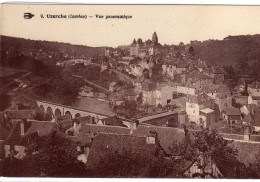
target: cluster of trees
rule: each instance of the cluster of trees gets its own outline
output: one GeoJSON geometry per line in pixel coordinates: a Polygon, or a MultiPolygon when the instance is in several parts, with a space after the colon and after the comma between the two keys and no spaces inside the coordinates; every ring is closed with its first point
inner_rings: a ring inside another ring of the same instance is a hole
{"type": "Polygon", "coordinates": [[[41,98],[53,101],[60,102],[61,104],[70,105],[77,99],[80,88],[84,85],[84,81],[83,80],[72,77],[72,73],[70,71],[66,70],[62,70],[58,67],[55,66],[51,68],[47,68],[47,69],[44,75],[40,75],[44,78],[40,84],[39,83],[35,83],[36,86],[34,88],[34,93],[41,98]]]}
{"type": "Polygon", "coordinates": [[[97,167],[92,170],[92,176],[97,177],[106,177],[113,178],[111,177],[125,178],[129,177],[142,178],[150,178],[171,177],[177,177],[177,176],[174,170],[174,161],[166,162],[163,157],[157,156],[159,157],[151,156],[147,155],[145,156],[140,153],[135,153],[124,148],[121,152],[112,150],[107,150],[104,156],[97,166],[97,167]]]}
{"type": "MultiPolygon", "coordinates": [[[[80,88],[84,85],[83,81],[76,78],[72,77],[72,73],[69,70],[63,69],[55,65],[55,62],[51,62],[48,60],[39,60],[26,56],[16,56],[14,57],[6,57],[1,60],[1,66],[12,67],[12,68],[23,69],[30,71],[31,75],[29,77],[34,94],[35,94],[42,99],[46,100],[56,101],[66,105],[72,104],[76,99],[78,95],[80,88]],[[37,77],[39,79],[34,79],[37,77]]],[[[95,75],[93,72],[90,74],[95,75]]]]}
{"type": "Polygon", "coordinates": [[[187,161],[196,161],[202,171],[201,177],[203,178],[207,175],[212,175],[207,173],[205,170],[208,165],[216,164],[220,169],[224,167],[226,169],[221,171],[225,177],[236,177],[233,171],[237,164],[238,163],[237,156],[238,151],[230,146],[231,141],[225,140],[214,131],[206,129],[201,130],[201,131],[190,134],[186,132],[186,137],[182,142],[178,143],[175,142],[170,148],[171,152],[176,156],[180,156],[180,162],[187,161]]]}
{"type": "Polygon", "coordinates": [[[105,49],[105,47],[91,47],[80,45],[73,45],[68,43],[54,42],[46,41],[32,40],[20,38],[11,37],[5,36],[1,36],[2,48],[4,50],[33,50],[38,51],[36,50],[42,49],[43,53],[44,51],[57,52],[64,52],[69,55],[73,56],[78,55],[93,56],[100,55],[104,55],[105,49]]]}
{"type": "Polygon", "coordinates": [[[256,71],[260,69],[260,62],[259,64],[260,56],[260,45],[259,47],[260,41],[260,35],[252,35],[250,36],[230,36],[221,41],[217,40],[207,41],[201,42],[197,42],[192,45],[196,54],[196,58],[201,58],[199,59],[205,60],[212,64],[218,64],[228,66],[231,64],[238,72],[250,74],[258,79],[259,79],[260,74],[256,71]]]}
{"type": "Polygon", "coordinates": [[[101,70],[101,66],[95,65],[89,64],[91,65],[84,66],[84,64],[82,63],[77,63],[79,64],[71,65],[69,69],[75,74],[77,74],[88,80],[92,81],[100,79],[101,70]]]}

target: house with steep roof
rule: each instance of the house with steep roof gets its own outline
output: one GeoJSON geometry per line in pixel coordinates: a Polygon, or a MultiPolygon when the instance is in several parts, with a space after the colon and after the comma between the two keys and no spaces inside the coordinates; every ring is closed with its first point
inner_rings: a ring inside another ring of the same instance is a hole
{"type": "Polygon", "coordinates": [[[78,159],[88,164],[88,166],[97,167],[97,166],[102,158],[102,156],[106,155],[106,151],[109,150],[120,152],[124,150],[131,150],[132,153],[143,155],[148,155],[152,157],[161,153],[159,152],[165,153],[164,148],[160,145],[158,135],[154,135],[152,131],[154,130],[148,130],[143,133],[137,132],[139,133],[135,135],[133,132],[137,131],[137,127],[128,128],[124,127],[104,125],[94,125],[86,123],[82,125],[82,129],[78,136],[76,140],[78,145],[78,151],[80,154],[78,159]]]}
{"type": "Polygon", "coordinates": [[[224,108],[224,110],[222,112],[222,117],[229,123],[239,123],[241,120],[241,112],[239,108],[229,107],[231,108],[224,108]]]}
{"type": "Polygon", "coordinates": [[[151,135],[146,137],[144,136],[124,135],[120,134],[104,133],[96,133],[92,143],[90,147],[89,152],[87,159],[87,166],[95,168],[102,162],[102,158],[104,158],[104,155],[107,155],[107,152],[118,152],[120,153],[126,151],[131,151],[131,153],[148,157],[154,157],[159,155],[162,149],[158,146],[157,147],[157,142],[155,137],[151,135]]]}
{"type": "Polygon", "coordinates": [[[128,128],[126,127],[115,126],[103,125],[97,125],[84,123],[81,127],[81,132],[79,133],[78,138],[79,143],[82,143],[82,146],[88,146],[91,140],[95,134],[96,133],[107,133],[115,135],[129,135],[145,137],[150,136],[150,132],[155,130],[158,135],[158,140],[165,151],[166,153],[170,153],[170,149],[169,148],[172,144],[172,140],[181,141],[184,137],[184,131],[181,129],[170,127],[157,126],[149,124],[144,123],[138,124],[138,125],[134,123],[133,127],[128,128]]]}

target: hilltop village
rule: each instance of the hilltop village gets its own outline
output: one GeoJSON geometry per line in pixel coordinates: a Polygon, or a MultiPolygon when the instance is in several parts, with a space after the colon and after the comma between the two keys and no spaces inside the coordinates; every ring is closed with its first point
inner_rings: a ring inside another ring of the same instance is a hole
{"type": "MultiPolygon", "coordinates": [[[[23,49],[23,46],[14,46],[6,45],[1,48],[2,57],[0,74],[1,78],[1,120],[0,124],[1,162],[16,164],[12,160],[17,159],[22,165],[26,170],[21,161],[33,161],[35,156],[42,157],[41,151],[48,151],[47,145],[53,147],[58,143],[60,148],[71,145],[75,153],[74,158],[82,163],[67,164],[70,166],[76,165],[71,173],[84,176],[88,172],[88,176],[109,177],[182,177],[225,178],[250,177],[253,173],[250,166],[256,162],[260,149],[260,81],[251,74],[236,74],[233,68],[217,64],[213,64],[197,57],[193,44],[161,45],[159,37],[155,31],[149,39],[144,41],[140,38],[134,39],[131,44],[115,48],[105,47],[87,54],[75,53],[80,50],[70,51],[55,51],[41,47],[35,42],[23,49]],[[135,169],[145,170],[144,176],[138,174],[130,174],[125,171],[130,176],[115,174],[109,170],[103,174],[98,173],[113,163],[109,160],[106,167],[101,165],[109,154],[115,157],[114,164],[123,165],[121,158],[126,159],[134,153],[140,159],[140,163],[131,161],[124,165],[135,165],[135,169]],[[199,158],[189,158],[179,149],[189,142],[202,140],[203,136],[207,143],[212,156],[205,159],[202,151],[197,142],[192,148],[202,152],[193,155],[199,158]],[[215,154],[216,150],[222,158],[235,153],[236,160],[227,167],[217,160],[215,154]],[[160,165],[153,169],[148,169],[145,165],[146,156],[152,157],[153,166],[160,165]],[[220,145],[229,148],[229,154],[221,153],[220,145]],[[213,153],[210,143],[221,142],[215,145],[213,153]],[[215,140],[206,138],[213,135],[219,137],[215,140]],[[84,166],[91,172],[78,170],[84,166]],[[154,161],[157,157],[164,162],[154,161]],[[55,140],[66,141],[61,144],[55,140]],[[229,146],[228,141],[233,141],[229,146]]],[[[54,174],[45,172],[32,174],[38,176],[61,176],[68,174],[60,171],[54,174]]],[[[7,166],[5,175],[15,176],[7,166]]],[[[25,172],[20,176],[32,175],[25,172]]],[[[61,157],[64,163],[66,158],[61,157]]]]}

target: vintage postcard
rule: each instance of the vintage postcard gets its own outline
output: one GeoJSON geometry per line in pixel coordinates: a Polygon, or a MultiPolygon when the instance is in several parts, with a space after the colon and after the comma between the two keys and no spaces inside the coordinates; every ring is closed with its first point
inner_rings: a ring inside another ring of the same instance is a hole
{"type": "Polygon", "coordinates": [[[119,178],[197,178],[260,179],[260,23],[260,6],[182,5],[68,5],[2,4],[1,9],[0,114],[0,175],[4,177],[119,178]]]}

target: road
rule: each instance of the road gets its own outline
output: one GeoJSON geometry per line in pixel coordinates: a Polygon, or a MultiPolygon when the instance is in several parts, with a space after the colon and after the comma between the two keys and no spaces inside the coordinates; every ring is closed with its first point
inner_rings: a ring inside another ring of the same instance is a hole
{"type": "Polygon", "coordinates": [[[112,93],[112,92],[105,88],[90,81],[85,79],[81,76],[77,75],[72,75],[73,77],[82,79],[88,84],[101,90],[105,93],[107,94],[112,93]]]}

